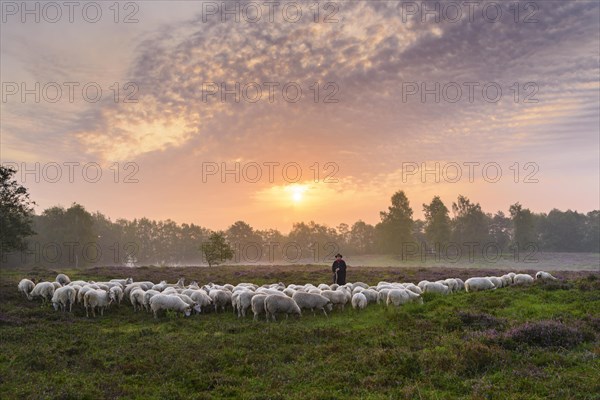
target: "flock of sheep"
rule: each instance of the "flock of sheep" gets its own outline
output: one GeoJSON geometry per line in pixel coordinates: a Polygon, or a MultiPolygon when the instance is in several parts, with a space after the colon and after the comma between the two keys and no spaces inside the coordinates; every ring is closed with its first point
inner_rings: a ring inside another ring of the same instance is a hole
{"type": "MultiPolygon", "coordinates": [[[[474,277],[463,281],[457,277],[431,282],[425,280],[418,283],[379,282],[375,287],[362,282],[348,283],[344,285],[310,284],[299,285],[278,283],[259,286],[251,283],[241,283],[235,286],[230,284],[220,285],[209,283],[200,287],[195,281],[186,286],[182,277],[176,284],[169,284],[163,281],[158,284],[149,281],[133,282],[133,278],[123,279],[112,279],[106,282],[71,281],[65,274],[58,274],[54,282],[40,282],[36,284],[28,279],[21,279],[17,289],[30,300],[41,299],[43,303],[51,302],[55,310],[72,311],[74,304],[82,304],[88,317],[90,313],[95,317],[98,310],[102,316],[105,309],[126,299],[130,302],[135,311],[144,310],[153,312],[155,319],[161,311],[171,311],[188,316],[213,310],[217,312],[232,307],[239,317],[244,317],[251,310],[256,321],[262,315],[275,321],[278,314],[301,316],[302,310],[320,311],[326,315],[335,307],[343,310],[345,305],[350,303],[354,309],[363,309],[370,304],[400,305],[411,302],[423,303],[422,293],[436,293],[445,295],[464,290],[468,292],[497,289],[512,285],[532,285],[535,279],[529,274],[516,274],[512,272],[502,276],[474,277]]],[[[550,274],[541,270],[535,276],[536,280],[547,281],[557,280],[550,274]]]]}

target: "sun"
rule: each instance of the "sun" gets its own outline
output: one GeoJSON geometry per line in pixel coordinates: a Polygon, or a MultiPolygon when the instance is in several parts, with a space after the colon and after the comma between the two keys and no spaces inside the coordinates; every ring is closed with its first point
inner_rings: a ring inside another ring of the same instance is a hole
{"type": "Polygon", "coordinates": [[[301,203],[304,199],[304,194],[308,188],[306,185],[292,185],[287,187],[288,191],[291,193],[291,198],[293,202],[293,203],[297,204],[301,203]]]}

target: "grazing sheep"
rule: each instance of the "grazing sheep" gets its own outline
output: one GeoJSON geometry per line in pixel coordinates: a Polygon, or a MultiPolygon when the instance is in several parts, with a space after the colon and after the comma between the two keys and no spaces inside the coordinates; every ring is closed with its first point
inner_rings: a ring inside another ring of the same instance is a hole
{"type": "Polygon", "coordinates": [[[109,294],[111,297],[113,302],[118,304],[119,306],[121,303],[124,295],[122,287],[121,288],[120,283],[118,286],[114,286],[109,289],[109,294]]]}
{"type": "Polygon", "coordinates": [[[23,279],[19,282],[18,287],[18,291],[22,293],[29,299],[30,299],[30,292],[34,289],[35,285],[31,280],[27,279],[23,279]]]}
{"type": "Polygon", "coordinates": [[[199,312],[202,312],[202,309],[204,309],[212,305],[212,299],[202,290],[197,290],[190,294],[189,293],[190,298],[197,304],[198,304],[199,312]]]}
{"type": "Polygon", "coordinates": [[[319,294],[314,294],[302,292],[296,292],[292,297],[293,299],[301,310],[308,309],[312,311],[314,316],[315,310],[321,310],[327,317],[327,311],[332,311],[332,305],[331,301],[327,298],[319,294]]]}
{"type": "Polygon", "coordinates": [[[182,300],[187,304],[191,306],[193,312],[200,313],[201,309],[199,305],[192,300],[189,296],[177,293],[173,295],[177,297],[178,297],[182,300]]]}
{"type": "Polygon", "coordinates": [[[534,283],[534,281],[533,277],[527,274],[516,274],[513,279],[514,285],[520,285],[524,286],[526,285],[530,285],[534,283]]]}
{"type": "Polygon", "coordinates": [[[426,293],[436,293],[446,295],[450,293],[450,289],[446,285],[436,282],[428,282],[423,285],[423,292],[426,293]]]}
{"type": "MultiPolygon", "coordinates": [[[[423,293],[423,290],[418,286],[412,283],[408,283],[404,285],[405,289],[406,289],[420,295],[421,294],[423,293]]],[[[458,283],[456,283],[456,286],[458,286],[458,283]]]]}
{"type": "Polygon", "coordinates": [[[130,293],[134,290],[139,288],[145,291],[152,289],[152,288],[155,284],[152,282],[146,281],[142,281],[144,282],[134,282],[130,284],[127,285],[124,290],[124,297],[128,299],[130,298],[130,293]]]}
{"type": "Polygon", "coordinates": [[[163,292],[167,287],[167,282],[164,280],[157,284],[152,287],[152,290],[157,290],[155,291],[163,292]]]}
{"type": "Polygon", "coordinates": [[[353,295],[357,293],[359,293],[365,290],[366,290],[366,289],[360,286],[358,286],[354,288],[351,293],[353,295]]]}
{"type": "Polygon", "coordinates": [[[330,286],[326,284],[322,283],[318,285],[317,288],[321,290],[332,290],[330,286]]]}
{"type": "Polygon", "coordinates": [[[556,278],[549,273],[544,271],[540,271],[536,273],[535,278],[536,280],[547,281],[557,281],[557,278],[556,278]]]}
{"type": "Polygon", "coordinates": [[[333,306],[340,306],[340,307],[343,312],[345,304],[348,302],[348,298],[345,291],[341,290],[340,291],[338,287],[338,290],[333,291],[331,290],[326,290],[321,292],[321,295],[327,298],[332,302],[333,306]]]}
{"type": "Polygon", "coordinates": [[[253,319],[254,321],[258,320],[259,315],[266,314],[265,305],[265,300],[267,296],[267,295],[257,293],[251,300],[251,306],[253,313],[253,319]]]}
{"type": "Polygon", "coordinates": [[[130,293],[130,303],[132,304],[134,312],[140,310],[141,310],[144,305],[144,303],[145,291],[140,288],[137,288],[130,293]]]}
{"type": "Polygon", "coordinates": [[[420,281],[417,285],[420,289],[424,291],[424,288],[427,283],[429,283],[431,282],[427,280],[424,280],[420,281]]]}
{"type": "Polygon", "coordinates": [[[362,287],[364,289],[368,289],[369,287],[370,286],[363,282],[356,282],[351,284],[350,283],[350,288],[352,291],[357,287],[362,287]]]}
{"type": "Polygon", "coordinates": [[[267,316],[267,322],[269,319],[269,315],[276,322],[276,315],[282,313],[286,314],[286,319],[289,314],[294,314],[301,317],[301,311],[298,305],[293,299],[286,296],[274,295],[268,295],[265,299],[265,309],[267,316]]]}
{"type": "Polygon", "coordinates": [[[351,300],[351,302],[353,309],[357,309],[361,310],[367,307],[368,301],[364,294],[360,292],[354,294],[351,300]]]}
{"type": "Polygon", "coordinates": [[[394,289],[383,288],[385,289],[380,289],[378,293],[377,302],[379,304],[388,302],[387,301],[388,295],[391,289],[392,290],[394,289]]]}
{"type": "MultiPolygon", "coordinates": [[[[143,296],[143,306],[146,311],[150,311],[150,299],[155,295],[160,294],[160,292],[155,290],[149,289],[151,290],[146,291],[143,296]]],[[[136,302],[137,304],[137,299],[136,302]]]]}
{"type": "Polygon", "coordinates": [[[296,290],[292,289],[288,287],[289,288],[284,289],[283,292],[283,293],[289,297],[293,297],[293,296],[296,292],[296,290]]]}
{"type": "Polygon", "coordinates": [[[161,310],[170,311],[174,311],[178,313],[182,313],[184,316],[189,317],[192,311],[192,306],[187,303],[177,296],[171,295],[166,295],[161,293],[154,296],[150,299],[150,306],[156,319],[158,318],[158,314],[161,310]]]}
{"type": "Polygon", "coordinates": [[[220,307],[224,312],[228,304],[231,304],[231,294],[228,295],[228,292],[225,290],[215,289],[210,291],[209,295],[214,305],[215,311],[217,313],[220,307]]]}
{"type": "Polygon", "coordinates": [[[76,291],[74,287],[69,286],[65,286],[55,290],[51,301],[53,306],[56,312],[60,308],[63,312],[66,311],[67,305],[69,306],[69,311],[72,312],[72,308],[73,304],[76,300],[76,291]]]}
{"type": "Polygon", "coordinates": [[[247,316],[246,315],[247,310],[251,308],[252,303],[252,299],[257,293],[247,290],[245,291],[239,292],[236,302],[236,306],[238,318],[247,316]]]}
{"type": "Polygon", "coordinates": [[[71,282],[68,276],[62,273],[57,275],[55,281],[59,283],[62,286],[64,286],[70,283],[71,282]]]}
{"type": "Polygon", "coordinates": [[[257,293],[268,295],[285,295],[283,292],[276,289],[271,288],[267,288],[261,287],[256,290],[256,294],[257,293]]]}
{"type": "Polygon", "coordinates": [[[503,286],[503,287],[507,287],[511,285],[513,283],[512,278],[510,275],[506,274],[504,275],[503,275],[499,278],[502,280],[503,286]]]}
{"type": "Polygon", "coordinates": [[[459,289],[459,284],[457,280],[453,278],[449,278],[444,281],[446,285],[450,290],[451,294],[453,292],[457,292],[459,289]]]}
{"type": "Polygon", "coordinates": [[[501,278],[493,276],[489,276],[491,277],[486,277],[493,283],[496,288],[502,288],[503,286],[503,281],[501,278]]]}
{"type": "Polygon", "coordinates": [[[369,304],[373,303],[377,303],[378,297],[378,293],[376,290],[370,289],[366,289],[361,292],[366,298],[369,304]]]}
{"type": "Polygon", "coordinates": [[[89,317],[89,311],[91,308],[93,317],[96,317],[95,311],[97,307],[100,311],[102,317],[104,309],[108,307],[112,302],[108,292],[104,290],[92,289],[94,290],[87,291],[84,296],[84,306],[86,310],[86,317],[90,318],[89,317]]]}
{"type": "Polygon", "coordinates": [[[411,292],[405,289],[394,289],[389,291],[386,303],[388,306],[392,304],[395,306],[399,306],[408,303],[412,300],[408,292],[411,292]]]}
{"type": "Polygon", "coordinates": [[[130,277],[126,279],[111,279],[110,282],[115,282],[120,284],[124,287],[125,287],[130,284],[133,283],[133,279],[130,277]]]}
{"type": "Polygon", "coordinates": [[[41,282],[34,286],[29,295],[30,300],[37,298],[42,298],[42,302],[45,303],[51,300],[55,290],[55,285],[51,282],[41,282]]]}
{"type": "Polygon", "coordinates": [[[495,285],[489,278],[481,277],[474,277],[466,280],[465,283],[465,288],[466,292],[471,292],[487,290],[492,290],[497,289],[495,285]]]}

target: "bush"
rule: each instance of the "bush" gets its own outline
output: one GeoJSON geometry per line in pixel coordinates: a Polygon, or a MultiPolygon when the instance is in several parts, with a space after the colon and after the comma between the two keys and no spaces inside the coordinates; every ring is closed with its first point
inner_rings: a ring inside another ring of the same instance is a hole
{"type": "Polygon", "coordinates": [[[501,365],[504,357],[502,350],[496,346],[491,346],[475,341],[465,342],[460,352],[461,362],[456,366],[462,374],[466,376],[475,376],[483,373],[487,373],[496,369],[501,365]]]}
{"type": "Polygon", "coordinates": [[[485,330],[495,328],[501,328],[505,325],[505,321],[497,318],[489,314],[483,313],[475,313],[459,311],[458,316],[464,325],[477,330],[485,330]]]}
{"type": "Polygon", "coordinates": [[[543,347],[554,347],[573,348],[584,341],[584,335],[580,330],[565,325],[557,321],[547,320],[548,321],[529,322],[518,326],[510,330],[506,333],[504,338],[508,343],[512,342],[518,345],[525,345],[543,347]]]}

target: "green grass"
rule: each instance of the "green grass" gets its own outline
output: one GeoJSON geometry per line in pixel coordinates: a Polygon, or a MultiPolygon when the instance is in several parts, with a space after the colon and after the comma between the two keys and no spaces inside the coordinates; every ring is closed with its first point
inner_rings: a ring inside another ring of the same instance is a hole
{"type": "MultiPolygon", "coordinates": [[[[231,313],[201,315],[185,319],[169,315],[158,320],[145,313],[133,313],[129,305],[112,308],[102,317],[87,319],[79,306],[73,314],[63,314],[20,297],[15,287],[20,278],[33,275],[51,280],[55,271],[3,271],[0,276],[0,392],[3,399],[75,398],[204,399],[231,398],[258,399],[394,399],[398,398],[447,399],[451,398],[572,399],[598,399],[600,391],[600,278],[597,273],[565,273],[570,284],[560,286],[546,285],[449,296],[426,296],[425,304],[391,308],[373,305],[359,313],[349,309],[334,312],[329,318],[311,313],[275,323],[253,322],[251,318],[240,320],[231,313]],[[507,337],[509,331],[523,323],[555,319],[583,333],[584,341],[571,348],[530,346],[511,342],[507,337]]],[[[290,267],[225,267],[209,269],[144,268],[133,270],[115,270],[104,268],[66,272],[74,279],[103,279],[133,274],[135,279],[168,280],[173,282],[180,276],[205,282],[255,282],[316,283],[328,280],[327,267],[299,266],[290,267]]],[[[454,276],[452,271],[391,268],[354,268],[352,278],[374,284],[379,280],[402,276],[415,282],[427,276],[454,276]]]]}

